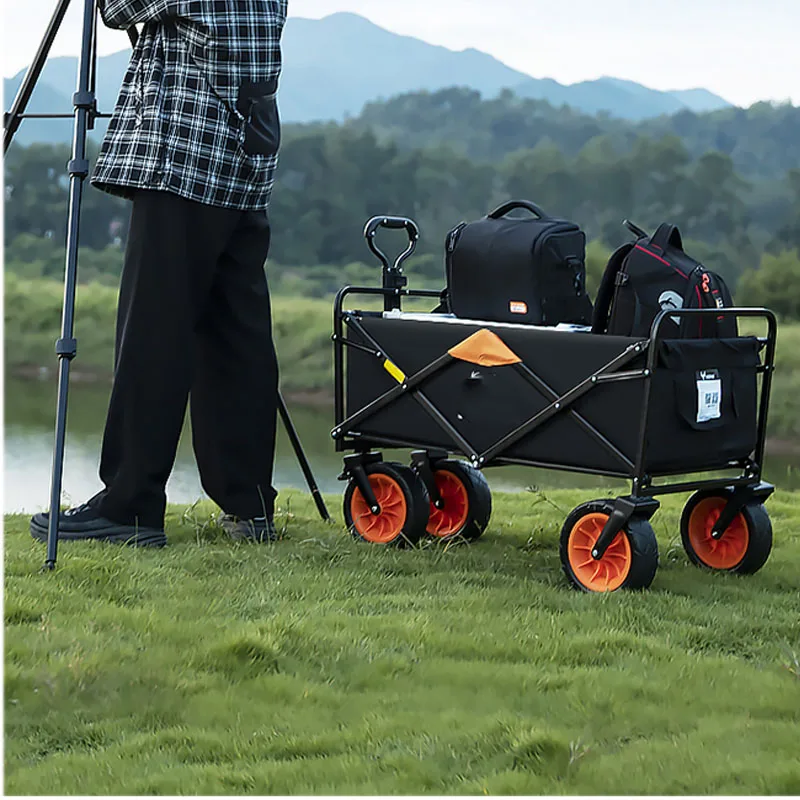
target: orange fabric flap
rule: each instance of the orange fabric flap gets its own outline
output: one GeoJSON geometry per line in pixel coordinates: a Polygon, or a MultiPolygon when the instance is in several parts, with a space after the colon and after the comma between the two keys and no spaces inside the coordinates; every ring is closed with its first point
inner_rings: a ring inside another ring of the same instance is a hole
{"type": "Polygon", "coordinates": [[[481,329],[448,351],[449,355],[457,359],[485,367],[508,365],[523,362],[496,334],[486,329],[481,329]]]}

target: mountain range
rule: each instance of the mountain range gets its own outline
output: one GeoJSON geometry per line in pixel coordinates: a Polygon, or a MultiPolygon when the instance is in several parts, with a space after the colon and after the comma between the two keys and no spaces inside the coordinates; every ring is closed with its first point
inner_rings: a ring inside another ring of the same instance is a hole
{"type": "MultiPolygon", "coordinates": [[[[700,113],[730,106],[726,100],[704,89],[658,91],[633,82],[607,77],[565,86],[550,78],[538,79],[512,69],[494,57],[473,48],[457,52],[410,37],[392,33],[355,14],[341,12],[318,20],[289,17],[283,36],[284,65],[280,98],[282,116],[285,122],[340,121],[359,114],[365,103],[411,91],[435,90],[451,86],[467,86],[490,98],[506,88],[522,97],[546,100],[555,106],[568,105],[589,115],[604,112],[619,118],[636,121],[688,109],[700,113]]],[[[71,96],[75,88],[77,58],[59,57],[48,60],[27,111],[39,113],[71,111],[71,96]]],[[[112,110],[131,53],[127,49],[98,59],[97,80],[98,105],[103,112],[112,110]]],[[[25,120],[18,134],[19,143],[70,141],[72,120],[32,120],[25,120]]],[[[4,81],[5,104],[8,109],[24,76],[24,71],[4,81]]],[[[102,134],[106,122],[99,120],[94,135],[102,134]]]]}

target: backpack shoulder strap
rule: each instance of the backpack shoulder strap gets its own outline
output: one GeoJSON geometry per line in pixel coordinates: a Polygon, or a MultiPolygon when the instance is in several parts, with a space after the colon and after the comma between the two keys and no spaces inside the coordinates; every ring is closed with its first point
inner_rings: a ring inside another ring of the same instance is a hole
{"type": "MultiPolygon", "coordinates": [[[[685,302],[685,307],[693,307],[692,303],[695,297],[699,298],[699,308],[723,310],[732,306],[732,298],[723,279],[715,273],[706,269],[703,265],[699,265],[693,272],[687,287],[687,300],[691,294],[691,301],[685,302]]],[[[735,338],[738,334],[738,327],[736,319],[731,316],[717,316],[716,318],[698,319],[692,323],[686,318],[681,319],[681,336],[685,338],[693,338],[706,336],[735,338]]]]}
{"type": "Polygon", "coordinates": [[[708,270],[701,266],[700,279],[700,289],[703,306],[710,308],[722,308],[726,306],[722,283],[716,274],[708,270]]]}
{"type": "Polygon", "coordinates": [[[635,246],[635,242],[629,242],[618,248],[611,256],[603,274],[594,306],[591,333],[596,334],[604,334],[607,329],[611,305],[615,291],[617,275],[620,271],[625,259],[635,246]]]}

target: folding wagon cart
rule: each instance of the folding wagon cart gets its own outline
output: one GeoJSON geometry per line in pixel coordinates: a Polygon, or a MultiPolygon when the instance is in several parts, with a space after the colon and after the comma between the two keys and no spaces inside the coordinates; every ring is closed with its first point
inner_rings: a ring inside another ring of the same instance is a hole
{"type": "Polygon", "coordinates": [[[586,502],[570,512],[561,531],[560,554],[565,574],[573,585],[587,592],[649,587],[658,567],[658,548],[650,520],[659,508],[658,495],[694,490],[680,518],[682,543],[692,563],[711,569],[753,574],[765,564],[772,546],[771,522],[763,504],[775,489],[761,478],[777,326],[775,316],[766,309],[735,308],[660,312],[647,339],[594,334],[576,325],[544,327],[456,318],[446,313],[407,313],[402,310],[403,297],[438,299],[440,292],[409,290],[401,265],[414,252],[420,231],[411,219],[385,216],[371,219],[365,229],[366,242],[382,264],[382,287],[344,287],[337,295],[334,308],[335,424],[332,434],[338,452],[344,453],[344,517],[354,535],[372,543],[414,543],[424,537],[475,539],[486,529],[491,513],[491,494],[482,469],[513,464],[630,479],[631,494],[586,502]],[[767,322],[767,337],[743,336],[726,339],[665,339],[661,331],[664,319],[698,315],[761,319],[767,322]],[[409,246],[391,264],[374,240],[380,227],[407,231],[409,246]],[[383,298],[383,311],[345,310],[345,300],[354,295],[383,298]],[[410,465],[384,461],[380,448],[412,448],[410,465]],[[698,473],[732,471],[733,477],[702,476],[698,473]]]}

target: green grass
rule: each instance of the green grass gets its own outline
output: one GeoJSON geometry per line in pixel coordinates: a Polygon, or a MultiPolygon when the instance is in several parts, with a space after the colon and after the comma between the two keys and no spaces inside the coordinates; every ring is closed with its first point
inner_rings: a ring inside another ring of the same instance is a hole
{"type": "Polygon", "coordinates": [[[800,440],[800,323],[779,325],[776,355],[776,369],[770,406],[770,418],[769,429],[772,435],[785,439],[800,440]]]}
{"type": "Polygon", "coordinates": [[[6,666],[5,674],[6,792],[16,794],[385,794],[514,793],[537,794],[798,794],[800,787],[797,735],[800,719],[800,494],[778,493],[768,502],[775,528],[775,549],[763,571],[749,578],[705,573],[689,565],[676,534],[682,498],[669,498],[653,521],[661,548],[661,568],[649,592],[588,596],[569,590],[560,571],[556,545],[560,526],[570,507],[591,497],[586,491],[498,496],[492,523],[483,539],[472,547],[431,545],[406,552],[354,543],[340,526],[323,526],[306,497],[294,492],[280,497],[281,542],[266,546],[233,545],[208,521],[213,509],[170,510],[168,550],[148,553],[97,544],[61,545],[57,572],[39,573],[45,550],[30,539],[25,518],[6,518],[5,562],[6,666]]]}

